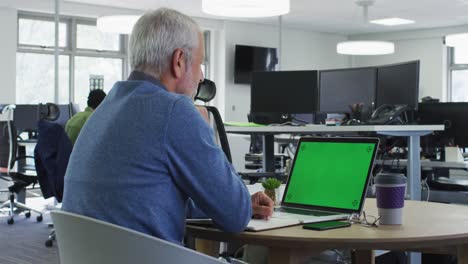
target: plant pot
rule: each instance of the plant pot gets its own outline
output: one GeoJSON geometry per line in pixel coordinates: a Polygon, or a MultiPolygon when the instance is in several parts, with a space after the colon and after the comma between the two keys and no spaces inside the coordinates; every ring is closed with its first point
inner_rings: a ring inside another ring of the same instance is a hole
{"type": "Polygon", "coordinates": [[[265,194],[273,200],[273,202],[277,203],[276,202],[276,193],[275,189],[265,189],[265,194]]]}

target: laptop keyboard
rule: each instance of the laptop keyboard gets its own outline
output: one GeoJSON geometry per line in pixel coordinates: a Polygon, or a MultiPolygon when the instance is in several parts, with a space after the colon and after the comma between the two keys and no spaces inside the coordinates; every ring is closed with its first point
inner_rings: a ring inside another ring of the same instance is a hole
{"type": "Polygon", "coordinates": [[[282,213],[295,214],[302,215],[321,216],[337,215],[339,213],[321,211],[315,210],[305,210],[296,208],[292,208],[278,207],[280,208],[275,208],[275,213],[280,215],[282,213]]]}

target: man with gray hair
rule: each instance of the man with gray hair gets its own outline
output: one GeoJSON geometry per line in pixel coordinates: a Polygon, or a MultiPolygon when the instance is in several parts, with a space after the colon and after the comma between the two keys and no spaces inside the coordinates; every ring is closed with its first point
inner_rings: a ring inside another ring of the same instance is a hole
{"type": "Polygon", "coordinates": [[[104,100],[85,125],[74,147],[65,178],[65,187],[62,209],[120,225],[176,243],[181,243],[184,235],[186,213],[211,217],[220,229],[230,232],[241,232],[252,217],[268,218],[272,215],[273,202],[261,192],[251,196],[220,148],[215,144],[213,132],[192,103],[199,82],[203,80],[201,65],[204,55],[203,40],[200,28],[192,19],[174,10],[162,8],[142,16],[135,25],[130,40],[130,56],[132,71],[127,81],[117,82],[104,100]]]}

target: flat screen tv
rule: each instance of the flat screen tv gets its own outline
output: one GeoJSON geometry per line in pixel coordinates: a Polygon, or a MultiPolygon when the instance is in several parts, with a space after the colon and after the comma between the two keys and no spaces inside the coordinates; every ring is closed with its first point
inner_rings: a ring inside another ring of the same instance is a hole
{"type": "Polygon", "coordinates": [[[235,63],[234,82],[238,84],[250,84],[252,79],[252,72],[259,72],[276,71],[278,63],[278,56],[276,48],[259,47],[240,45],[235,45],[235,63]]]}

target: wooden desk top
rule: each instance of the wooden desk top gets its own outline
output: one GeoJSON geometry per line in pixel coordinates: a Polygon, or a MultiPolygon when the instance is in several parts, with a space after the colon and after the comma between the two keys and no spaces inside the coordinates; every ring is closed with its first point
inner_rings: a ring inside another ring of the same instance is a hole
{"type": "MultiPolygon", "coordinates": [[[[245,232],[238,234],[225,233],[213,228],[208,228],[192,226],[187,226],[187,233],[199,238],[220,241],[238,241],[251,244],[259,244],[272,247],[305,248],[309,247],[320,248],[385,249],[415,249],[430,248],[463,244],[468,244],[468,206],[412,201],[405,201],[403,226],[387,226],[381,225],[377,228],[373,227],[365,227],[356,223],[352,227],[323,231],[317,231],[305,230],[300,226],[270,230],[261,232],[245,232]]],[[[366,199],[365,211],[367,215],[377,216],[376,199],[366,199]]]]}

